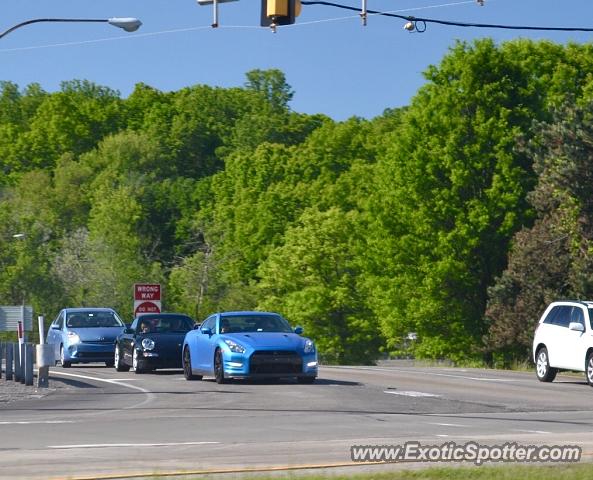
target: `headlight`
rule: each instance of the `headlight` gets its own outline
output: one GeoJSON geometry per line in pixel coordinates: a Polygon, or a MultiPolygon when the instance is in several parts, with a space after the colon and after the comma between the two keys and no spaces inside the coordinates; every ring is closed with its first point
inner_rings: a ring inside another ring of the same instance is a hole
{"type": "Polygon", "coordinates": [[[80,343],[80,338],[78,334],[72,331],[69,331],[68,334],[68,340],[69,344],[76,344],[80,343]]]}
{"type": "Polygon", "coordinates": [[[315,351],[315,347],[313,342],[310,340],[306,340],[304,346],[304,353],[312,353],[315,351]]]}
{"type": "Polygon", "coordinates": [[[246,352],[244,347],[229,339],[224,339],[225,342],[231,351],[231,352],[236,353],[242,353],[246,352]]]}
{"type": "Polygon", "coordinates": [[[153,350],[155,346],[155,342],[152,339],[146,338],[142,340],[142,347],[146,350],[153,350]]]}

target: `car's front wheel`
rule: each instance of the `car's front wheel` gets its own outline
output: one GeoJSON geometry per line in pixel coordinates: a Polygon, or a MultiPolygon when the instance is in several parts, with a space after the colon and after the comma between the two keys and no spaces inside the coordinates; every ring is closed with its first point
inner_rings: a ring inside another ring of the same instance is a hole
{"type": "Polygon", "coordinates": [[[214,369],[215,379],[218,384],[223,384],[227,382],[227,379],[225,379],[224,374],[223,357],[221,349],[217,349],[215,354],[214,363],[214,369]]]}
{"type": "Polygon", "coordinates": [[[192,372],[190,351],[188,346],[185,346],[183,354],[183,368],[184,376],[186,380],[202,380],[202,376],[193,374],[192,372]]]}
{"type": "Polygon", "coordinates": [[[66,360],[65,359],[65,354],[63,346],[61,346],[60,349],[60,358],[61,366],[64,368],[70,368],[72,363],[66,360]]]}
{"type": "Polygon", "coordinates": [[[138,350],[134,348],[133,355],[132,364],[132,368],[136,374],[139,374],[144,373],[145,370],[144,370],[141,359],[139,357],[138,350]]]}
{"type": "Polygon", "coordinates": [[[536,374],[539,381],[544,382],[552,382],[556,376],[558,369],[550,367],[548,351],[544,346],[538,350],[536,357],[536,374]]]}
{"type": "Polygon", "coordinates": [[[591,352],[587,355],[586,364],[586,375],[587,381],[590,386],[593,386],[593,352],[591,352]]]}
{"type": "Polygon", "coordinates": [[[129,366],[124,364],[123,362],[123,358],[120,353],[120,349],[118,345],[116,345],[114,355],[114,364],[116,371],[121,372],[125,371],[129,371],[130,367],[129,366]]]}

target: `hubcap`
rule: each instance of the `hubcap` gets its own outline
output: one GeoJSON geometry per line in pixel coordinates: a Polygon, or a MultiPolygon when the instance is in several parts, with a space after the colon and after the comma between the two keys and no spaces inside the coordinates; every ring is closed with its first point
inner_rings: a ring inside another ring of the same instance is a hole
{"type": "Polygon", "coordinates": [[[587,376],[590,383],[593,384],[593,357],[592,355],[589,359],[587,367],[587,376]]]}
{"type": "Polygon", "coordinates": [[[136,370],[137,370],[138,364],[138,355],[137,350],[134,350],[133,357],[133,369],[136,370]]]}
{"type": "Polygon", "coordinates": [[[543,377],[546,375],[547,369],[547,356],[545,352],[541,352],[538,356],[537,366],[537,370],[538,376],[543,377]]]}
{"type": "Polygon", "coordinates": [[[217,378],[218,378],[222,377],[221,373],[222,367],[221,357],[220,353],[217,353],[215,361],[215,373],[217,378]]]}
{"type": "Polygon", "coordinates": [[[119,350],[117,346],[116,345],[115,352],[114,361],[116,366],[119,366],[119,350]]]}

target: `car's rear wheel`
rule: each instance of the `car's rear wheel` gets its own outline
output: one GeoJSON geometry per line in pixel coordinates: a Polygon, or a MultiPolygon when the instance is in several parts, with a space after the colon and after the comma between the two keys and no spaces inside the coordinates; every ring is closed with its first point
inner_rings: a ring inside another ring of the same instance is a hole
{"type": "Polygon", "coordinates": [[[202,380],[202,375],[195,375],[192,373],[191,362],[191,357],[188,345],[186,346],[183,353],[183,368],[184,376],[186,380],[202,380]]]}
{"type": "Polygon", "coordinates": [[[61,346],[60,349],[60,358],[61,366],[64,368],[70,368],[72,363],[66,360],[65,359],[65,354],[63,346],[61,346]]]}
{"type": "Polygon", "coordinates": [[[114,355],[114,364],[116,371],[121,372],[125,371],[129,371],[130,367],[129,366],[124,364],[123,362],[123,358],[120,353],[120,349],[118,345],[116,345],[114,355]]]}
{"type": "Polygon", "coordinates": [[[315,382],[316,377],[309,376],[307,377],[297,377],[297,382],[300,384],[311,384],[315,382]]]}
{"type": "Polygon", "coordinates": [[[593,386],[593,352],[591,352],[587,355],[586,364],[586,375],[587,381],[590,386],[593,386]]]}
{"type": "Polygon", "coordinates": [[[539,381],[544,382],[552,382],[556,376],[558,369],[550,367],[548,351],[544,346],[537,351],[536,360],[536,374],[539,381]]]}
{"type": "Polygon", "coordinates": [[[214,369],[215,379],[218,384],[223,384],[227,382],[224,376],[224,371],[222,351],[218,348],[215,353],[214,364],[214,369]]]}
{"type": "Polygon", "coordinates": [[[143,363],[139,357],[137,349],[134,349],[133,354],[132,364],[132,368],[136,374],[139,374],[144,373],[145,370],[142,364],[143,363]]]}

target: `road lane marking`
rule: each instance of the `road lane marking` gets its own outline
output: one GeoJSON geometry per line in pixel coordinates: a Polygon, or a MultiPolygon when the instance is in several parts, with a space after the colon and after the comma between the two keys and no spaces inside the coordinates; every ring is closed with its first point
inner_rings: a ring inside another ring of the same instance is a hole
{"type": "Polygon", "coordinates": [[[414,391],[403,391],[387,390],[382,393],[391,394],[404,396],[415,397],[437,397],[435,398],[441,397],[441,395],[429,393],[414,391]]]}
{"type": "Polygon", "coordinates": [[[71,373],[52,371],[51,370],[50,374],[60,375],[68,377],[80,378],[94,381],[103,382],[128,388],[139,391],[146,394],[147,398],[141,402],[137,404],[130,406],[124,408],[129,409],[138,408],[143,405],[152,401],[155,397],[153,393],[146,389],[135,385],[130,385],[122,382],[125,380],[100,378],[84,375],[71,373]]]}
{"type": "Polygon", "coordinates": [[[458,424],[448,423],[440,423],[426,422],[427,424],[432,425],[444,426],[453,427],[470,427],[467,425],[458,424]]]}
{"type": "Polygon", "coordinates": [[[78,422],[72,421],[52,420],[44,421],[38,420],[40,421],[31,420],[33,421],[2,421],[1,420],[0,425],[18,425],[41,424],[65,424],[76,423],[78,422]]]}
{"type": "Polygon", "coordinates": [[[116,448],[139,447],[159,447],[174,446],[197,445],[201,445],[220,444],[220,442],[208,441],[202,441],[200,442],[184,442],[162,443],[124,443],[102,444],[85,444],[63,445],[51,445],[46,447],[50,449],[74,449],[97,448],[116,448]]]}
{"type": "Polygon", "coordinates": [[[517,429],[513,429],[513,431],[520,432],[530,433],[545,434],[551,434],[552,432],[536,430],[517,429]]]}
{"type": "Polygon", "coordinates": [[[513,382],[524,381],[520,379],[512,379],[488,377],[478,377],[441,373],[431,372],[385,367],[387,368],[359,367],[344,367],[342,366],[338,367],[324,366],[323,368],[358,370],[366,370],[383,373],[396,372],[401,372],[410,374],[416,374],[448,377],[471,380],[477,381],[498,382],[513,382]]]}

